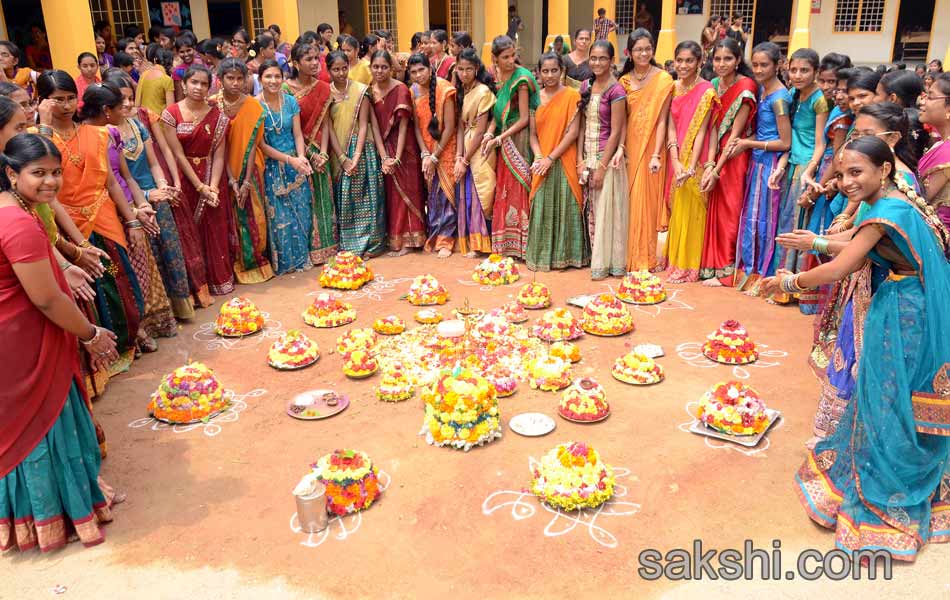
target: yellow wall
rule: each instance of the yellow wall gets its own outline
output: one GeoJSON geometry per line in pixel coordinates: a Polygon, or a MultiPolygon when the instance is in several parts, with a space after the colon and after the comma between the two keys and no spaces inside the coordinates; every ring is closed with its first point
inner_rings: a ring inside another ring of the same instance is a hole
{"type": "Polygon", "coordinates": [[[428,27],[428,10],[427,3],[422,0],[395,0],[395,15],[398,35],[399,39],[397,45],[399,51],[408,52],[411,47],[411,36],[418,31],[425,31],[428,27]]]}
{"type": "Polygon", "coordinates": [[[80,0],[41,0],[42,9],[54,68],[65,70],[71,74],[77,72],[77,56],[86,50],[95,53],[95,42],[91,14],[88,2],[80,0]]]}
{"type": "MultiPolygon", "coordinates": [[[[484,35],[482,53],[482,61],[488,66],[492,65],[491,44],[492,40],[497,36],[506,34],[508,23],[508,0],[484,0],[484,35]]],[[[472,9],[477,10],[474,3],[472,9]]],[[[477,38],[475,42],[477,45],[477,38]]]]}
{"type": "Polygon", "coordinates": [[[211,33],[208,10],[207,0],[191,0],[190,5],[192,24],[192,31],[199,40],[205,39],[211,37],[211,33]]]}
{"type": "Polygon", "coordinates": [[[299,37],[300,31],[300,24],[297,4],[296,0],[262,0],[263,16],[265,28],[272,24],[278,24],[281,29],[281,35],[282,41],[287,41],[291,43],[299,37]]]}

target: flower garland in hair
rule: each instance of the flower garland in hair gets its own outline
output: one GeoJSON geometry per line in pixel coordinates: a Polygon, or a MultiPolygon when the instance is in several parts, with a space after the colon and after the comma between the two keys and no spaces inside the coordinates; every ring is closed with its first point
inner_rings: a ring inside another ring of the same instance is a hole
{"type": "Polygon", "coordinates": [[[934,208],[918,195],[916,191],[901,177],[895,173],[894,181],[897,189],[909,198],[917,210],[921,213],[928,225],[936,234],[945,253],[950,246],[950,232],[942,221],[938,216],[934,208]]]}

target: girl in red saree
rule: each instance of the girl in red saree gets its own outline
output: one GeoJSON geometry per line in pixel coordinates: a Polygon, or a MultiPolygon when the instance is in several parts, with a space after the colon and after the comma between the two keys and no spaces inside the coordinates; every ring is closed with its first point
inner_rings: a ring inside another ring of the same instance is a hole
{"type": "Polygon", "coordinates": [[[445,30],[436,29],[430,32],[429,43],[430,54],[429,57],[430,63],[437,77],[448,80],[451,79],[452,72],[455,64],[455,58],[448,53],[448,49],[449,39],[445,30]]]}
{"type": "Polygon", "coordinates": [[[425,242],[425,221],[419,148],[412,128],[413,102],[408,87],[392,78],[392,58],[386,50],[378,50],[372,55],[371,68],[374,80],[371,89],[375,119],[372,124],[373,134],[382,162],[386,196],[386,216],[388,228],[388,242],[392,256],[402,256],[412,248],[422,248],[425,242]]]}
{"type": "Polygon", "coordinates": [[[702,192],[708,194],[707,216],[699,277],[708,286],[734,286],[736,246],[740,219],[745,195],[750,156],[748,150],[738,148],[738,141],[752,135],[757,101],[757,87],[734,39],[725,37],[713,46],[713,67],[718,76],[711,81],[719,100],[714,106],[712,120],[710,155],[707,164],[713,163],[713,167],[705,170],[700,186],[702,192]]]}
{"type": "Polygon", "coordinates": [[[0,390],[0,552],[15,547],[22,551],[38,546],[44,552],[64,546],[72,532],[88,547],[104,541],[98,523],[111,521],[112,489],[99,480],[100,453],[80,374],[77,337],[90,355],[94,367],[104,372],[117,357],[116,335],[89,322],[73,301],[63,272],[69,263],[58,264],[43,226],[36,213],[36,207],[54,200],[63,183],[62,157],[53,142],[35,134],[18,134],[6,144],[0,165],[0,336],[11,342],[0,345],[0,361],[4,366],[5,385],[0,390]]]}
{"type": "Polygon", "coordinates": [[[164,135],[175,156],[179,168],[183,175],[181,200],[175,211],[176,221],[182,229],[182,223],[189,221],[197,227],[198,240],[182,238],[192,292],[198,305],[207,306],[212,302],[206,294],[225,295],[234,290],[233,254],[229,239],[232,230],[230,198],[227,185],[222,181],[225,170],[225,140],[228,118],[220,109],[208,103],[208,92],[212,77],[210,71],[202,65],[192,65],[183,75],[185,99],[166,108],[161,117],[164,135]]]}
{"type": "Polygon", "coordinates": [[[323,264],[338,251],[338,230],[329,157],[331,127],[329,121],[331,101],[331,91],[329,83],[318,77],[322,72],[316,46],[308,43],[296,43],[291,52],[295,76],[284,83],[285,91],[295,97],[300,108],[300,117],[305,146],[306,155],[312,167],[311,186],[313,193],[313,227],[311,239],[310,260],[313,265],[323,264]]]}

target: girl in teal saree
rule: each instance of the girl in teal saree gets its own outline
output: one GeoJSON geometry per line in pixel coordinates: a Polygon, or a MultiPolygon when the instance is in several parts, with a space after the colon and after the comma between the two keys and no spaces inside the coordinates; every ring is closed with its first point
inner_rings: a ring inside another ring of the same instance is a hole
{"type": "Polygon", "coordinates": [[[762,283],[767,292],[795,293],[840,279],[864,266],[867,259],[890,272],[872,298],[862,331],[867,349],[860,356],[855,392],[834,434],[816,444],[795,476],[799,495],[807,514],[819,524],[836,530],[836,546],[848,550],[884,550],[897,560],[913,561],[924,543],[950,541],[950,478],[946,473],[950,442],[950,346],[944,333],[950,329],[950,268],[944,255],[950,236],[934,211],[923,202],[897,172],[891,150],[883,140],[869,136],[847,143],[842,154],[838,186],[853,200],[860,199],[869,205],[851,242],[832,242],[818,237],[815,246],[838,245],[835,260],[797,275],[784,271],[762,283]]]}

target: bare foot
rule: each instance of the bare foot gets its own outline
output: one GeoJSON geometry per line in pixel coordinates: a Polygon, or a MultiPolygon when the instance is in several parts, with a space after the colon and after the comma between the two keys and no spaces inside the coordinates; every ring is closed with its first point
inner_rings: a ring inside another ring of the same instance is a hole
{"type": "Polygon", "coordinates": [[[463,257],[468,258],[477,258],[478,256],[477,252],[473,251],[471,251],[464,254],[463,253],[463,257]]]}
{"type": "Polygon", "coordinates": [[[124,503],[127,499],[127,493],[119,491],[115,491],[115,494],[112,501],[112,505],[116,505],[124,503]]]}
{"type": "Polygon", "coordinates": [[[807,441],[806,441],[805,445],[809,450],[813,450],[818,442],[822,440],[823,438],[819,436],[814,436],[807,441]]]}
{"type": "Polygon", "coordinates": [[[437,253],[438,258],[443,259],[450,257],[452,255],[452,251],[446,248],[443,248],[439,250],[438,255],[437,253]]]}
{"type": "Polygon", "coordinates": [[[702,281],[702,285],[709,287],[722,287],[722,284],[717,278],[713,277],[714,278],[707,279],[702,281]]]}
{"type": "Polygon", "coordinates": [[[409,253],[409,248],[403,248],[400,250],[396,251],[392,251],[387,254],[387,256],[392,257],[398,257],[403,256],[409,253]]]}

